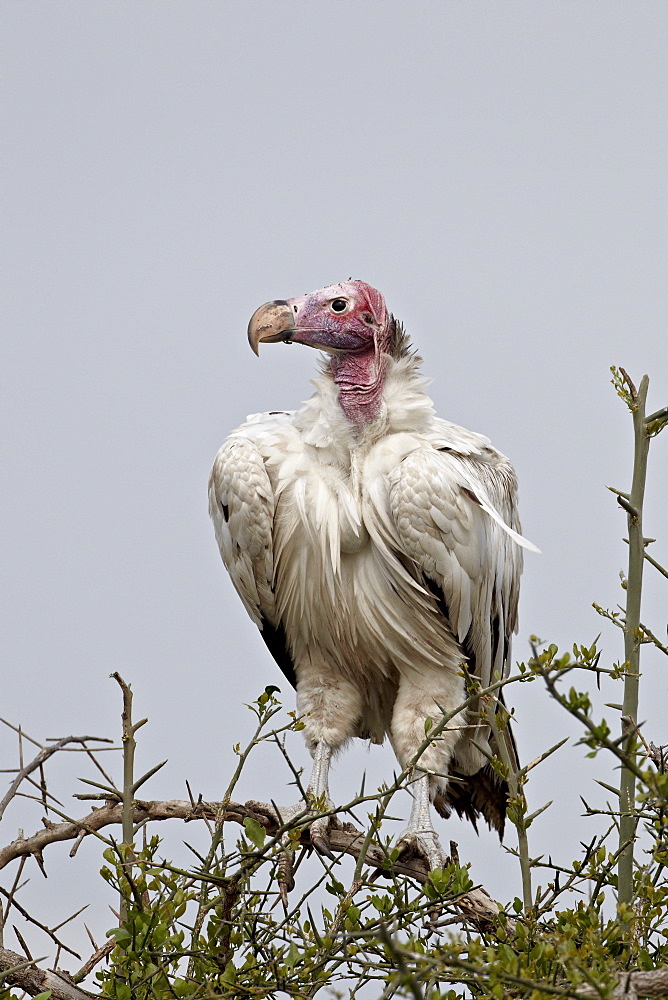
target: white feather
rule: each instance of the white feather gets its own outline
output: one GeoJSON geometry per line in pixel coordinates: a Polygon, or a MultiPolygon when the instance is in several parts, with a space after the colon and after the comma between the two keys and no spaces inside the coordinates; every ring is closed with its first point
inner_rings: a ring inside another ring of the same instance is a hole
{"type": "MultiPolygon", "coordinates": [[[[495,673],[508,671],[510,636],[517,626],[517,600],[523,548],[539,551],[521,535],[517,516],[515,475],[508,461],[483,436],[436,418],[413,359],[387,360],[381,416],[361,431],[350,424],[338,403],[336,386],[328,372],[316,380],[316,393],[294,413],[254,414],[227,439],[215,461],[210,484],[210,508],[223,560],[250,616],[259,624],[282,625],[294,667],[309,740],[317,741],[325,731],[333,746],[354,735],[366,735],[379,742],[388,733],[402,762],[415,746],[415,712],[434,716],[437,704],[450,711],[464,698],[463,661],[486,686],[495,673]]],[[[485,740],[485,732],[479,728],[434,745],[430,766],[443,772],[455,752],[460,768],[470,774],[485,763],[470,739],[485,740]]]]}

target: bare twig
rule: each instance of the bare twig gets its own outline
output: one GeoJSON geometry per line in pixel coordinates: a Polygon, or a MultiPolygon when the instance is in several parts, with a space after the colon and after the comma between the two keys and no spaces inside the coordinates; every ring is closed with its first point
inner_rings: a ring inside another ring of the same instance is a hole
{"type": "Polygon", "coordinates": [[[0,717],[0,722],[7,726],[19,735],[19,741],[23,738],[34,744],[36,746],[42,749],[43,745],[33,738],[24,733],[20,726],[16,726],[3,718],[0,717]]]}
{"type": "Polygon", "coordinates": [[[86,962],[79,971],[72,976],[74,983],[81,983],[96,965],[112,952],[117,943],[112,936],[105,944],[98,948],[90,958],[86,962]]]}
{"type": "MultiPolygon", "coordinates": [[[[62,823],[54,824],[28,837],[21,836],[10,844],[0,849],[0,870],[16,858],[38,854],[51,843],[77,839],[82,831],[93,834],[107,826],[122,823],[122,803],[110,803],[79,819],[69,819],[62,823]]],[[[177,818],[186,820],[199,818],[198,812],[192,809],[190,803],[185,801],[149,802],[136,801],[134,812],[134,822],[139,823],[148,819],[157,820],[177,818]]]]}
{"type": "Polygon", "coordinates": [[[21,933],[18,928],[14,925],[13,929],[15,934],[29,961],[34,961],[27,944],[21,933]]]}
{"type": "MultiPolygon", "coordinates": [[[[27,776],[37,769],[41,769],[46,760],[69,743],[77,743],[84,744],[91,741],[112,742],[111,740],[90,736],[77,737],[73,736],[68,736],[47,747],[42,747],[36,757],[28,765],[22,766],[0,803],[0,818],[1,820],[5,810],[16,794],[21,783],[27,776]]],[[[40,783],[39,787],[43,794],[44,784],[40,783]]],[[[31,739],[21,732],[20,736],[31,739]]]]}
{"type": "Polygon", "coordinates": [[[105,779],[108,785],[113,787],[114,783],[102,766],[97,758],[96,754],[86,747],[86,752],[88,756],[92,762],[105,779]]]}
{"type": "Polygon", "coordinates": [[[11,907],[13,903],[14,895],[18,890],[21,877],[27,858],[26,856],[23,856],[20,861],[19,865],[17,869],[12,887],[7,896],[8,901],[2,919],[3,928],[7,921],[11,907]]]}
{"type": "Polygon", "coordinates": [[[627,508],[629,548],[624,634],[625,660],[627,670],[624,680],[624,697],[622,715],[623,748],[627,759],[622,766],[619,798],[620,820],[620,846],[625,845],[620,853],[618,869],[619,903],[631,904],[633,897],[634,840],[637,823],[635,812],[636,776],[630,763],[635,761],[636,733],[640,668],[639,662],[641,633],[640,628],[641,603],[645,545],[642,522],[642,514],[650,437],[645,421],[645,410],[649,379],[644,375],[637,391],[627,373],[620,368],[621,373],[629,387],[633,401],[631,408],[634,430],[634,462],[630,503],[627,508]]]}
{"type": "MultiPolygon", "coordinates": [[[[62,942],[57,936],[55,932],[66,923],[75,918],[86,906],[54,928],[50,928],[32,916],[15,898],[11,898],[11,904],[21,915],[26,920],[36,926],[51,938],[51,939],[57,947],[72,954],[75,958],[80,959],[80,955],[62,942]]],[[[9,899],[11,894],[0,885],[0,893],[9,899]]]]}

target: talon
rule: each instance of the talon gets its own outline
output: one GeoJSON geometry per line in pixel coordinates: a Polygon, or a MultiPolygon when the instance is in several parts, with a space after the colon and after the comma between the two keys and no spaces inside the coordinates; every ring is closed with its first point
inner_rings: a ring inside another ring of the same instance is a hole
{"type": "Polygon", "coordinates": [[[334,861],[336,858],[331,849],[328,839],[325,835],[315,833],[311,830],[310,837],[312,846],[321,854],[334,861]]]}
{"type": "Polygon", "coordinates": [[[332,860],[337,860],[332,851],[329,838],[329,830],[331,817],[323,817],[315,820],[310,826],[310,838],[312,846],[320,853],[332,860]]]}
{"type": "Polygon", "coordinates": [[[294,853],[289,850],[284,850],[280,855],[278,867],[279,873],[278,886],[279,884],[279,893],[284,906],[287,910],[288,902],[288,894],[293,890],[295,885],[294,876],[294,853]]]}
{"type": "MultiPolygon", "coordinates": [[[[282,826],[292,822],[296,817],[300,817],[299,826],[309,830],[311,846],[321,854],[335,862],[336,856],[332,851],[329,839],[329,830],[334,827],[341,828],[341,822],[333,815],[317,817],[310,821],[308,814],[312,808],[302,801],[291,806],[279,806],[275,803],[269,804],[253,801],[246,803],[247,808],[252,810],[257,814],[268,817],[282,826]]],[[[289,833],[284,833],[281,838],[283,849],[279,863],[279,890],[282,900],[286,902],[288,893],[294,886],[292,875],[292,861],[282,860],[293,854],[289,833]]],[[[325,804],[327,808],[332,808],[332,803],[328,800],[325,804]]]]}
{"type": "Polygon", "coordinates": [[[433,829],[423,829],[413,830],[408,828],[396,842],[396,847],[402,852],[414,852],[426,859],[430,870],[445,868],[449,864],[449,860],[441,844],[437,834],[433,829]]]}

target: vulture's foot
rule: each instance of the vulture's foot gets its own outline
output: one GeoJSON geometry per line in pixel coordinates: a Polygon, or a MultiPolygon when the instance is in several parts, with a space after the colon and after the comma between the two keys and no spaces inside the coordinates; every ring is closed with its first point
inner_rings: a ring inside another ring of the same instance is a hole
{"type": "Polygon", "coordinates": [[[450,860],[443,847],[435,830],[430,827],[415,829],[409,826],[395,843],[403,855],[417,854],[425,859],[428,863],[430,871],[437,869],[442,869],[448,865],[450,860]]]}
{"type": "Polygon", "coordinates": [[[413,801],[408,826],[398,840],[397,845],[402,853],[415,853],[427,860],[430,869],[443,868],[448,864],[449,859],[440,842],[432,823],[430,803],[430,778],[428,773],[416,769],[409,788],[413,801]]]}
{"type": "MultiPolygon", "coordinates": [[[[308,828],[311,844],[318,852],[335,861],[330,845],[329,833],[332,828],[342,826],[337,817],[333,815],[310,817],[315,810],[303,801],[290,806],[280,806],[254,801],[250,801],[246,806],[284,826],[291,825],[291,830],[303,827],[308,828]],[[291,823],[298,818],[300,822],[293,827],[291,823]]],[[[286,831],[281,838],[282,849],[280,853],[278,865],[278,883],[279,893],[284,906],[288,907],[288,895],[294,888],[294,865],[295,842],[290,836],[290,831],[286,831]]],[[[327,796],[323,808],[328,810],[335,808],[327,796]]]]}
{"type": "MultiPolygon", "coordinates": [[[[300,802],[292,806],[282,807],[276,807],[275,812],[278,816],[282,825],[290,824],[299,816],[301,826],[308,828],[312,846],[319,852],[334,860],[334,856],[331,850],[329,835],[330,829],[341,824],[334,815],[321,816],[317,815],[312,819],[310,818],[313,813],[322,811],[300,802]]],[[[322,806],[323,810],[330,810],[334,808],[333,803],[327,798],[322,806]]],[[[287,850],[290,841],[290,836],[287,832],[282,838],[287,850]]]]}
{"type": "MultiPolygon", "coordinates": [[[[316,850],[330,859],[335,861],[335,856],[332,851],[329,834],[332,829],[341,825],[339,820],[333,815],[317,817],[309,826],[309,831],[311,843],[316,850]]],[[[333,808],[332,804],[328,804],[328,808],[333,808]]]]}
{"type": "Polygon", "coordinates": [[[291,850],[282,850],[279,858],[278,869],[278,884],[280,897],[286,912],[288,907],[288,899],[289,893],[293,890],[295,885],[294,874],[294,852],[291,850]]]}
{"type": "MultiPolygon", "coordinates": [[[[290,806],[283,806],[249,801],[246,805],[263,814],[269,816],[283,826],[291,826],[291,830],[303,826],[309,830],[311,846],[334,861],[335,857],[331,850],[329,835],[331,829],[341,827],[340,820],[334,815],[319,816],[311,817],[314,813],[335,809],[332,802],[328,797],[320,803],[321,808],[317,809],[303,801],[290,806]],[[292,826],[293,822],[298,818],[299,822],[292,826]]],[[[286,831],[281,838],[285,851],[294,850],[294,841],[290,837],[290,832],[286,831]]]]}

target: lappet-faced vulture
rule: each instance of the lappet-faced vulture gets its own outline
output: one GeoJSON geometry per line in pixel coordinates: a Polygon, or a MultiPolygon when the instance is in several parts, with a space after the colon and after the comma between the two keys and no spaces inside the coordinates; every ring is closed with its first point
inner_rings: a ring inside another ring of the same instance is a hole
{"type": "MultiPolygon", "coordinates": [[[[446,860],[431,818],[430,799],[443,817],[453,810],[475,822],[481,816],[502,834],[508,787],[488,760],[500,749],[478,702],[457,713],[470,694],[472,679],[485,688],[508,673],[512,633],[516,630],[522,547],[535,548],[520,535],[514,469],[486,438],[435,416],[417,358],[402,327],[387,310],[383,295],[364,282],[349,280],[294,299],[269,301],[254,313],[247,334],[256,354],[262,342],[302,343],[326,353],[315,392],[300,410],[255,414],[229,436],[216,457],[210,481],[210,509],[221,554],[235,587],[280,668],[297,691],[297,705],[313,760],[308,796],[327,802],[330,758],[354,736],[380,744],[388,736],[402,769],[412,764],[412,816],[399,842],[425,854],[433,868],[446,860]],[[415,761],[429,728],[454,711],[446,727],[415,761]]],[[[327,850],[327,819],[319,819],[311,827],[312,842],[327,850]]],[[[497,729],[512,754],[513,743],[506,717],[497,729]]]]}

